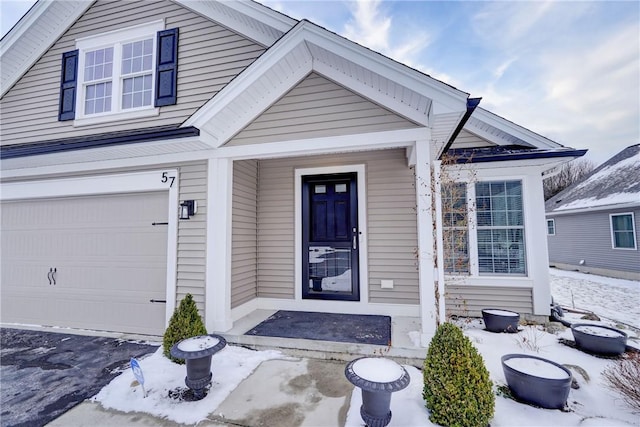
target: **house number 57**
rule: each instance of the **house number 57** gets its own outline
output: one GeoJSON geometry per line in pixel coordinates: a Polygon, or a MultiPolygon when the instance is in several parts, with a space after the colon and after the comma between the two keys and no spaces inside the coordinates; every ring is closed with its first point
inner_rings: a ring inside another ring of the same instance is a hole
{"type": "Polygon", "coordinates": [[[176,177],[174,176],[169,176],[167,172],[163,172],[162,174],[161,181],[162,183],[166,183],[169,182],[169,187],[172,187],[174,183],[176,177]]]}

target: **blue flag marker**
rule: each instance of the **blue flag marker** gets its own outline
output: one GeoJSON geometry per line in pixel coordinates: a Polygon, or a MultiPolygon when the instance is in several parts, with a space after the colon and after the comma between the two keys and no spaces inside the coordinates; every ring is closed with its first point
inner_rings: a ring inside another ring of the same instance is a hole
{"type": "Polygon", "coordinates": [[[130,362],[131,368],[136,379],[141,386],[143,391],[143,397],[145,397],[146,399],[147,394],[145,389],[144,386],[144,378],[142,370],[139,363],[135,358],[131,358],[130,362]]]}

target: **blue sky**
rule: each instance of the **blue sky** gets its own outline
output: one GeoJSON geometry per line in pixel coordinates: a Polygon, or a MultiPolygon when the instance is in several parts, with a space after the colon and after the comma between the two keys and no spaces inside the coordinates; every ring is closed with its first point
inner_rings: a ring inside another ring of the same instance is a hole
{"type": "MultiPolygon", "coordinates": [[[[599,164],[626,147],[640,142],[640,2],[630,1],[387,1],[319,1],[263,0],[264,4],[298,19],[304,18],[439,79],[477,97],[482,97],[481,106],[564,145],[590,149],[587,158],[599,164]]],[[[0,0],[3,35],[34,2],[29,0],[0,0]]]]}

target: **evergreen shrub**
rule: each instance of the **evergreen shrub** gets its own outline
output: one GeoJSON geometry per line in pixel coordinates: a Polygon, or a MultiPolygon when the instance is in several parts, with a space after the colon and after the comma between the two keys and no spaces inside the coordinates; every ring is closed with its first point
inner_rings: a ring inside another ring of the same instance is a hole
{"type": "Polygon", "coordinates": [[[184,360],[175,358],[170,355],[170,350],[173,345],[182,340],[187,338],[208,334],[191,294],[187,294],[174,311],[163,337],[163,354],[175,363],[184,364],[184,360]]]}
{"type": "Polygon", "coordinates": [[[424,382],[423,396],[426,401],[426,405],[430,412],[430,420],[434,423],[450,427],[487,427],[494,414],[495,400],[488,371],[481,356],[468,338],[464,336],[461,330],[451,323],[444,323],[438,327],[435,335],[430,344],[423,370],[424,382]]]}

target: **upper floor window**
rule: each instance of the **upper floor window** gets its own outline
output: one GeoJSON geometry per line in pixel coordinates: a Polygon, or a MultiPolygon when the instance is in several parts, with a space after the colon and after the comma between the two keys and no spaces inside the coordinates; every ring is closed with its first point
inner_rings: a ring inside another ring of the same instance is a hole
{"type": "Polygon", "coordinates": [[[545,222],[547,222],[547,235],[553,236],[554,234],[555,236],[555,220],[553,219],[549,219],[545,222]]]}
{"type": "Polygon", "coordinates": [[[614,249],[636,249],[636,242],[634,222],[634,217],[633,213],[624,213],[622,214],[611,214],[610,217],[612,240],[612,245],[614,249]]]}
{"type": "Polygon", "coordinates": [[[164,30],[164,20],[152,22],[75,40],[77,51],[63,53],[59,120],[75,120],[74,124],[88,124],[114,120],[142,117],[158,114],[158,106],[175,104],[177,99],[177,43],[178,29],[164,30]]]}
{"type": "Polygon", "coordinates": [[[525,274],[525,252],[523,198],[521,181],[476,182],[476,208],[479,274],[525,274]]]}
{"type": "Polygon", "coordinates": [[[78,40],[76,44],[79,50],[79,77],[77,109],[78,118],[95,117],[102,114],[116,114],[125,112],[142,111],[153,112],[152,97],[154,86],[154,79],[157,31],[164,29],[163,20],[78,40]]]}

